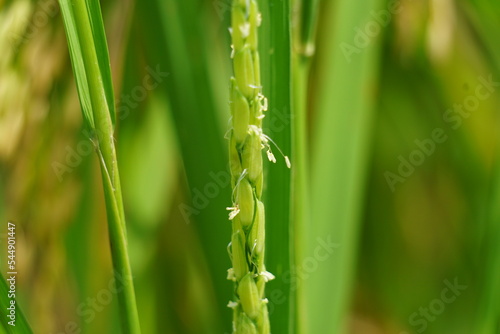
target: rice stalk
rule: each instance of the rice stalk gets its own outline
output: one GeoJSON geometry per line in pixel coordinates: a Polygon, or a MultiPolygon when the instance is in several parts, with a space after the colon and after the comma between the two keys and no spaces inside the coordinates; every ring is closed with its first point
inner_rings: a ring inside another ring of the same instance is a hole
{"type": "Polygon", "coordinates": [[[99,4],[98,0],[60,0],[60,4],[64,22],[73,69],[77,85],[78,93],[86,126],[90,128],[91,138],[99,159],[105,197],[111,252],[114,271],[117,281],[124,281],[117,278],[125,278],[126,283],[117,288],[117,292],[122,325],[124,333],[140,333],[140,329],[131,269],[127,250],[126,229],[120,182],[113,134],[115,114],[113,92],[107,46],[99,4]]]}
{"type": "MultiPolygon", "coordinates": [[[[294,173],[292,177],[292,216],[294,233],[295,257],[294,255],[295,265],[300,265],[308,257],[304,250],[307,234],[307,225],[311,220],[310,205],[309,201],[310,191],[308,182],[309,168],[307,163],[310,159],[307,148],[309,135],[307,129],[308,120],[309,88],[312,61],[315,51],[315,32],[318,19],[319,1],[315,0],[305,1],[301,0],[296,2],[296,12],[300,13],[300,17],[294,17],[295,21],[293,33],[293,51],[292,55],[293,73],[292,81],[294,106],[293,131],[294,135],[292,140],[293,156],[296,162],[294,173]]],[[[299,315],[306,313],[306,298],[301,280],[296,282],[296,306],[294,315],[295,319],[295,329],[297,333],[307,333],[307,318],[299,315]]]]}
{"type": "Polygon", "coordinates": [[[231,129],[229,133],[229,155],[233,195],[229,218],[232,222],[232,238],[229,249],[233,267],[228,270],[228,279],[235,281],[235,300],[228,304],[233,310],[233,333],[256,333],[263,334],[270,333],[270,327],[267,303],[265,296],[265,283],[275,277],[267,271],[264,263],[265,251],[265,211],[262,199],[263,175],[262,149],[266,147],[269,160],[276,161],[269,144],[270,140],[262,131],[263,112],[267,110],[267,99],[262,95],[257,35],[257,29],[260,24],[261,18],[256,1],[235,0],[232,5],[231,18],[232,52],[234,76],[231,80],[230,89],[231,129]]]}

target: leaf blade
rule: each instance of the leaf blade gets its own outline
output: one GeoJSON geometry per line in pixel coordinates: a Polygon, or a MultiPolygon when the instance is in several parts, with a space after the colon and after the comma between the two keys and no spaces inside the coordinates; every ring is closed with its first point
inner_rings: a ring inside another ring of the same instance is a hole
{"type": "Polygon", "coordinates": [[[70,1],[64,0],[59,1],[66,33],[67,37],[69,53],[70,53],[71,63],[74,75],[80,104],[83,114],[84,121],[87,127],[94,129],[95,125],[90,98],[90,94],[88,86],[87,76],[83,62],[83,60],[80,56],[82,53],[81,46],[78,35],[73,9],[70,1]]]}

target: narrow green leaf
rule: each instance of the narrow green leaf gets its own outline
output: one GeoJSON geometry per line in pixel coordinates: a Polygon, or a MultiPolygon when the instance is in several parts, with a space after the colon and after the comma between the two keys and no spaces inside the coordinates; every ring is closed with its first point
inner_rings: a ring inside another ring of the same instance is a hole
{"type": "MultiPolygon", "coordinates": [[[[75,19],[75,3],[68,0],[61,0],[60,5],[67,37],[70,54],[81,105],[86,123],[91,129],[95,129],[94,116],[92,112],[90,93],[87,76],[88,69],[86,69],[82,58],[78,56],[83,53],[81,37],[78,31],[75,19]]],[[[91,27],[93,41],[97,55],[98,67],[100,72],[110,116],[114,126],[115,122],[115,106],[109,56],[107,45],[99,3],[97,0],[89,0],[86,5],[91,27]]]]}
{"type": "MultiPolygon", "coordinates": [[[[297,268],[301,267],[308,255],[304,252],[304,246],[307,240],[308,228],[311,221],[310,202],[309,167],[310,163],[308,125],[308,107],[310,103],[309,85],[311,64],[315,53],[315,32],[318,19],[319,0],[297,0],[295,5],[300,14],[300,21],[296,23],[292,29],[293,52],[292,56],[293,90],[292,145],[294,161],[294,169],[292,175],[292,185],[291,212],[293,228],[294,260],[293,265],[297,268]]],[[[295,291],[295,313],[291,316],[295,317],[295,333],[306,333],[306,320],[303,315],[307,313],[306,298],[302,280],[298,280],[295,291]]]]}
{"type": "MultiPolygon", "coordinates": [[[[196,229],[210,273],[209,277],[204,278],[208,289],[215,292],[216,301],[213,305],[217,310],[213,328],[206,328],[205,333],[231,332],[231,310],[226,306],[233,293],[231,284],[224,278],[230,263],[226,247],[231,236],[225,208],[231,205],[230,198],[231,190],[227,159],[227,142],[224,138],[224,134],[227,130],[228,108],[228,79],[230,70],[229,61],[229,42],[224,50],[217,44],[221,41],[218,37],[214,40],[207,37],[211,32],[213,22],[207,21],[203,15],[205,6],[212,8],[212,3],[201,0],[184,2],[156,0],[139,6],[138,28],[142,28],[139,35],[144,44],[144,51],[148,63],[157,66],[170,74],[161,90],[168,95],[187,183],[187,199],[175,210],[181,213],[185,221],[196,229]],[[207,197],[205,191],[210,184],[216,184],[219,190],[216,195],[207,197]],[[214,66],[219,61],[224,61],[225,68],[214,66]],[[222,49],[221,57],[217,57],[218,48],[222,49]]],[[[225,25],[222,32],[218,32],[216,36],[230,36],[225,25]]],[[[223,14],[229,17],[229,11],[223,14]]],[[[224,24],[218,20],[216,24],[224,24]]]]}
{"type": "MultiPolygon", "coordinates": [[[[311,220],[310,209],[309,160],[307,127],[308,84],[309,80],[311,59],[305,56],[300,52],[293,55],[293,90],[294,94],[293,99],[294,104],[292,122],[292,156],[294,157],[292,179],[291,217],[293,226],[293,243],[295,247],[294,258],[294,265],[296,266],[301,264],[308,255],[304,253],[304,244],[306,240],[308,226],[311,220]]],[[[303,314],[306,306],[304,292],[302,288],[302,283],[298,280],[296,288],[296,304],[294,318],[295,316],[295,328],[296,332],[301,333],[305,332],[303,314]]]]}
{"type": "Polygon", "coordinates": [[[140,328],[130,264],[127,249],[126,228],[118,167],[114,143],[113,124],[115,117],[113,95],[109,65],[109,59],[100,9],[96,0],[60,0],[72,59],[75,76],[80,83],[79,95],[82,105],[87,105],[87,101],[90,100],[92,116],[84,110],[84,116],[95,131],[94,141],[100,164],[105,198],[111,253],[115,277],[124,277],[126,282],[118,291],[118,300],[122,325],[124,333],[140,334],[140,328]],[[81,89],[86,82],[88,89],[81,89]]]}
{"type": "Polygon", "coordinates": [[[316,81],[322,84],[317,90],[317,112],[313,131],[311,177],[311,210],[312,218],[307,230],[307,242],[304,254],[315,260],[315,266],[308,267],[308,276],[304,280],[305,295],[307,299],[306,307],[307,333],[340,333],[345,323],[356,258],[357,236],[363,208],[362,204],[367,163],[369,154],[369,142],[373,116],[374,94],[380,34],[373,38],[368,46],[359,53],[353,53],[349,58],[341,46],[346,44],[355,45],[355,27],[363,29],[367,23],[373,20],[369,12],[380,7],[381,1],[354,2],[349,0],[341,0],[334,3],[325,3],[324,16],[327,20],[319,32],[322,37],[321,44],[324,48],[318,65],[321,69],[320,78],[316,81]],[[316,256],[318,247],[323,247],[328,257],[316,256]]]}
{"type": "Polygon", "coordinates": [[[81,47],[74,19],[73,8],[70,1],[60,1],[60,6],[64,23],[64,25],[67,37],[69,51],[79,97],[79,99],[86,126],[91,129],[95,128],[93,113],[92,113],[89,89],[83,60],[80,55],[82,54],[81,47]]]}
{"type": "MultiPolygon", "coordinates": [[[[283,333],[294,333],[295,295],[290,277],[293,273],[291,265],[293,261],[293,248],[291,243],[293,236],[293,227],[290,223],[291,177],[290,171],[287,167],[284,158],[276,152],[277,164],[267,163],[266,185],[264,194],[266,209],[266,266],[276,277],[266,288],[269,301],[269,309],[272,332],[283,333]]],[[[259,48],[261,59],[262,82],[264,93],[269,102],[269,109],[264,120],[264,132],[271,137],[286,155],[291,155],[291,115],[292,111],[291,58],[290,1],[260,1],[260,6],[262,13],[262,26],[259,33],[259,48]]],[[[294,156],[290,156],[293,170],[295,162],[294,156]]]]}
{"type": "MultiPolygon", "coordinates": [[[[500,324],[500,285],[498,284],[500,275],[500,208],[499,204],[500,198],[500,137],[496,137],[496,158],[493,168],[488,196],[485,202],[486,209],[485,226],[481,236],[480,268],[478,272],[480,279],[480,289],[479,306],[476,312],[476,319],[474,333],[483,334],[498,333],[500,324]]],[[[460,7],[468,21],[478,40],[478,44],[482,50],[482,56],[489,62],[494,82],[498,80],[500,73],[500,50],[498,46],[498,36],[497,32],[500,27],[498,16],[500,12],[499,2],[484,0],[458,2],[460,7]]],[[[477,182],[477,173],[471,173],[470,162],[466,165],[468,175],[473,175],[475,184],[477,182]]]]}
{"type": "Polygon", "coordinates": [[[88,0],[87,5],[94,42],[100,71],[103,82],[107,103],[113,126],[115,125],[115,105],[110,63],[109,55],[103,21],[100,7],[99,0],[88,0]]]}
{"type": "Polygon", "coordinates": [[[497,165],[491,195],[489,202],[490,204],[488,218],[487,234],[484,241],[486,252],[485,260],[484,262],[486,266],[484,279],[481,291],[480,304],[477,314],[477,321],[475,333],[482,334],[496,333],[499,325],[500,301],[499,303],[500,290],[498,279],[500,276],[500,244],[498,241],[500,238],[500,212],[498,204],[500,199],[500,178],[497,165]]]}

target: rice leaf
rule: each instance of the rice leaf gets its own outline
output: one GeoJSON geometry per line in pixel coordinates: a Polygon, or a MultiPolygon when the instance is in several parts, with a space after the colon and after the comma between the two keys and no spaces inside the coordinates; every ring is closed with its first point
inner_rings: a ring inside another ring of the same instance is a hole
{"type": "Polygon", "coordinates": [[[87,5],[94,41],[100,71],[102,80],[103,80],[104,90],[113,126],[115,125],[115,105],[110,63],[109,55],[103,21],[99,1],[97,0],[88,0],[87,5]]]}
{"type": "MultiPolygon", "coordinates": [[[[90,92],[87,78],[89,69],[86,69],[83,60],[80,56],[83,52],[81,38],[78,32],[77,24],[75,20],[75,14],[74,1],[64,0],[60,0],[60,6],[63,16],[64,26],[66,31],[72,66],[74,73],[82,110],[83,112],[86,125],[92,129],[95,129],[95,123],[91,103],[90,92]]],[[[95,44],[95,50],[97,54],[98,66],[103,85],[110,116],[114,127],[115,121],[115,106],[109,56],[107,45],[99,3],[97,0],[89,0],[86,4],[92,32],[93,43],[95,44]]]]}
{"type": "MultiPolygon", "coordinates": [[[[291,209],[290,205],[291,195],[291,170],[287,168],[285,159],[276,153],[277,164],[266,164],[267,169],[265,194],[266,216],[266,266],[277,278],[268,285],[267,294],[269,301],[270,319],[273,332],[294,333],[295,296],[291,281],[287,277],[292,274],[293,252],[292,242],[293,234],[293,227],[291,223],[291,209]]],[[[290,156],[293,171],[295,162],[291,147],[292,110],[291,59],[290,1],[280,1],[276,2],[260,1],[260,6],[262,13],[262,24],[259,45],[261,57],[262,80],[264,92],[269,101],[269,110],[264,121],[264,132],[271,137],[286,155],[290,156]]]]}
{"type": "Polygon", "coordinates": [[[83,111],[88,123],[95,132],[91,138],[96,149],[100,163],[106,208],[109,235],[112,260],[115,276],[125,277],[127,282],[118,293],[118,300],[122,325],[124,333],[140,333],[140,328],[130,264],[127,247],[125,218],[113,131],[115,115],[108,54],[100,10],[97,1],[73,0],[60,0],[75,75],[79,87],[79,94],[81,105],[87,107],[90,99],[91,113],[83,111]],[[87,89],[81,89],[87,83],[87,89]]]}
{"type": "Polygon", "coordinates": [[[319,32],[323,38],[320,62],[321,70],[316,98],[317,114],[313,127],[311,177],[311,224],[309,224],[305,254],[312,257],[317,247],[325,247],[329,254],[327,258],[316,258],[317,265],[304,282],[306,304],[307,333],[320,333],[328,329],[327,333],[341,333],[344,325],[344,321],[349,305],[350,292],[356,259],[357,235],[362,215],[364,186],[367,172],[366,168],[369,155],[369,142],[373,117],[374,93],[372,84],[376,78],[379,45],[378,38],[373,38],[369,46],[348,59],[340,46],[343,42],[353,44],[355,36],[354,27],[363,26],[370,21],[370,11],[379,8],[381,1],[373,0],[364,3],[342,0],[335,3],[325,3],[324,16],[328,20],[319,32]]]}
{"type": "Polygon", "coordinates": [[[82,52],[75,21],[74,20],[73,8],[70,1],[60,1],[60,6],[64,23],[65,30],[66,32],[70,57],[79,97],[79,99],[86,126],[91,129],[95,128],[93,113],[92,113],[89,89],[84,65],[81,56],[82,52]]]}

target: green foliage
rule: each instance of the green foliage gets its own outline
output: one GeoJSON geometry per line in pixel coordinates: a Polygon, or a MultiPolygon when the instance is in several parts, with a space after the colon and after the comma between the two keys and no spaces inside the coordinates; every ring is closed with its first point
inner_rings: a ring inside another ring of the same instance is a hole
{"type": "MultiPolygon", "coordinates": [[[[262,27],[232,41],[228,29],[250,20],[250,11],[231,12],[232,0],[146,1],[102,2],[103,15],[96,0],[60,0],[62,20],[55,4],[49,1],[7,0],[0,7],[0,221],[15,221],[19,229],[18,300],[35,333],[60,333],[73,324],[83,333],[137,332],[139,316],[143,333],[230,334],[233,315],[237,331],[253,333],[271,328],[273,333],[424,333],[495,334],[499,324],[498,121],[500,58],[498,39],[500,4],[489,0],[433,1],[257,1],[262,15],[262,27]],[[273,146],[277,164],[262,163],[261,138],[251,125],[261,128],[291,159],[291,171],[273,146]],[[134,273],[135,300],[132,284],[121,294],[108,294],[113,270],[134,273]],[[258,90],[245,84],[260,82],[269,105],[264,120],[255,120],[258,90]],[[263,266],[277,277],[266,284],[267,307],[261,303],[263,283],[247,272],[258,273],[263,266]],[[234,198],[241,199],[235,234],[226,216],[234,198]],[[235,287],[226,280],[229,240],[235,278],[242,283],[235,287]],[[226,304],[236,294],[242,298],[236,315],[226,304]],[[231,44],[235,44],[235,79],[228,82],[232,69],[231,44]],[[448,285],[455,281],[466,288],[451,296],[448,285]],[[150,75],[155,71],[162,74],[159,81],[150,75]],[[432,322],[420,312],[431,311],[432,322]],[[450,304],[440,296],[454,297],[450,304]]],[[[5,293],[0,290],[0,303],[6,303],[5,293]]],[[[240,6],[253,2],[235,0],[240,6]]]]}
{"type": "MultiPolygon", "coordinates": [[[[274,2],[260,1],[260,6],[263,18],[259,44],[261,60],[263,92],[269,101],[268,111],[263,125],[264,131],[280,148],[283,153],[290,156],[292,167],[296,163],[291,148],[292,106],[291,87],[291,10],[289,1],[280,1],[274,2]]],[[[273,208],[266,211],[266,266],[277,278],[269,283],[268,290],[271,328],[278,329],[288,333],[293,333],[294,319],[293,315],[295,304],[292,283],[284,277],[292,272],[294,246],[292,241],[293,233],[293,226],[290,219],[291,177],[291,171],[287,168],[286,161],[277,154],[277,163],[267,166],[267,181],[264,196],[264,202],[267,208],[273,208]]]]}
{"type": "Polygon", "coordinates": [[[114,142],[113,126],[115,115],[113,92],[109,60],[100,8],[97,0],[60,0],[61,4],[73,66],[80,98],[83,114],[87,124],[93,130],[91,139],[95,146],[100,163],[107,214],[111,251],[115,277],[124,277],[130,282],[117,287],[122,325],[125,333],[140,334],[140,328],[134,289],[132,282],[132,274],[129,261],[126,237],[126,229],[119,174],[114,142]]]}
{"type": "Polygon", "coordinates": [[[109,109],[107,113],[111,119],[112,123],[115,124],[115,108],[113,88],[112,84],[108,50],[99,3],[97,0],[90,0],[87,2],[69,1],[61,0],[60,4],[67,36],[69,49],[78,90],[80,101],[86,124],[92,129],[96,130],[95,117],[99,119],[103,116],[97,116],[94,114],[104,112],[92,107],[91,90],[96,86],[94,81],[88,78],[99,77],[102,81],[106,101],[106,105],[109,109]],[[97,60],[97,66],[85,66],[85,62],[82,54],[94,53],[97,60]],[[82,29],[77,28],[83,24],[90,24],[91,36],[89,34],[85,35],[82,29]],[[85,7],[81,6],[85,3],[85,7]]]}

